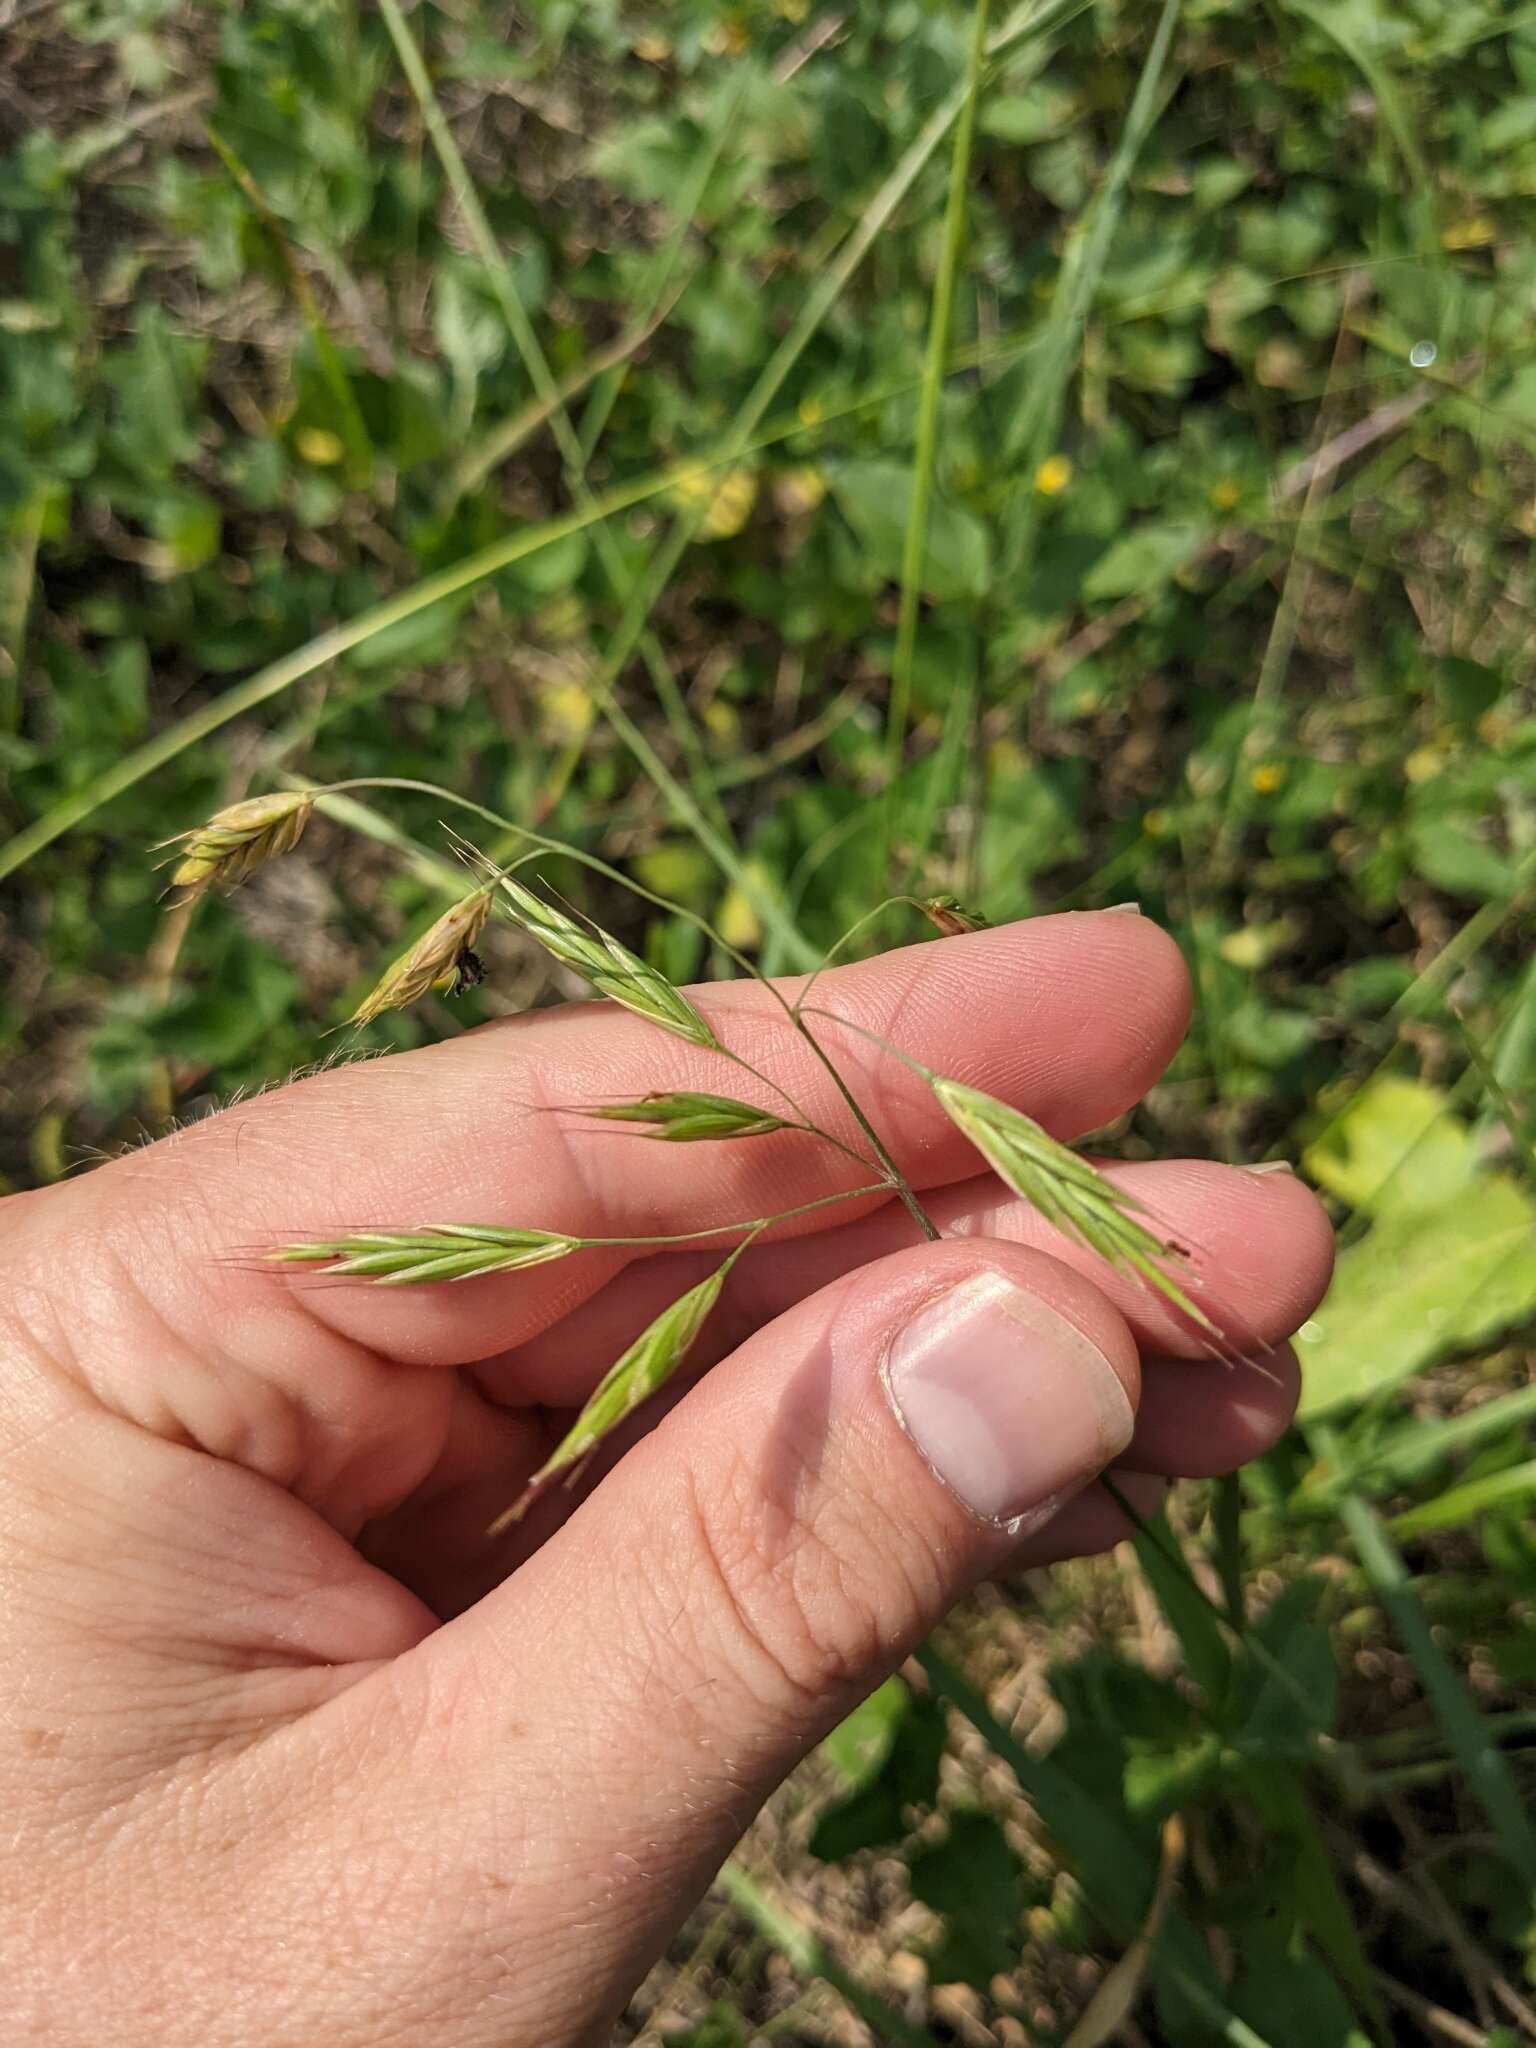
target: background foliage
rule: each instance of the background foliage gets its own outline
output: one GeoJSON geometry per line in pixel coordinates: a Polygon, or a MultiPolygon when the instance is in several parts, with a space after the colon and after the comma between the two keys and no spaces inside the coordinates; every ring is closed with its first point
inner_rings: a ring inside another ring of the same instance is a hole
{"type": "MultiPolygon", "coordinates": [[[[423,775],[619,862],[780,969],[800,965],[903,879],[957,892],[997,918],[1133,898],[1184,942],[1202,997],[1196,1033],[1121,1148],[1300,1157],[1343,1225],[1338,1284],[1304,1339],[1303,1422],[1240,1483],[1180,1490],[1171,1521],[1120,1558],[974,1604],[788,1788],[631,2018],[631,2033],[721,2047],[748,2040],[1507,2042],[1536,2034],[1536,1843],[1521,1800],[1535,1670],[1531,1328],[1536,1315],[1533,592],[1536,10],[1498,0],[1051,0],[992,18],[958,244],[944,202],[975,17],[956,0],[831,5],[464,0],[381,14],[328,0],[6,0],[0,18],[0,763],[7,826],[0,1170],[24,1186],[296,1068],[456,884],[432,798],[347,808],[231,902],[167,911],[145,845],[285,776],[423,775]],[[956,284],[928,487],[919,452],[930,310],[956,284]],[[493,564],[433,602],[369,611],[486,550],[493,564]],[[615,489],[636,502],[598,525],[581,508],[615,489]],[[928,547],[909,548],[915,473],[928,547]]],[[[539,998],[549,969],[503,929],[482,991],[373,1027],[400,1045],[539,998]]],[[[673,975],[711,972],[688,926],[568,884],[673,975]]]]}

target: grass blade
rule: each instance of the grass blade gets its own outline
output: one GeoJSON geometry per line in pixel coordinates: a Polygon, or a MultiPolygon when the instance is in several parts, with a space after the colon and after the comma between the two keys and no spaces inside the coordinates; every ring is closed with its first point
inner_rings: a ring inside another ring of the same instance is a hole
{"type": "MultiPolygon", "coordinates": [[[[1133,169],[1160,110],[1164,74],[1182,0],[1164,0],[1158,23],[1112,160],[1092,206],[1074,231],[1061,267],[1042,349],[1040,366],[1008,438],[1028,478],[1055,446],[1067,382],[1080,351],[1083,334],[1123,211],[1133,169]]],[[[1022,500],[1026,518],[1023,539],[1026,550],[1033,533],[1033,494],[1022,500]]]]}
{"type": "Polygon", "coordinates": [[[907,2020],[864,1987],[858,1979],[843,1968],[803,1922],[768,1897],[736,1860],[725,1865],[715,1881],[755,1930],[783,1955],[801,1977],[820,1979],[834,1990],[867,2025],[878,2042],[903,2044],[903,2048],[938,2048],[937,2037],[907,2020]]]}
{"type": "Polygon", "coordinates": [[[964,94],[954,135],[940,259],[932,295],[925,367],[919,401],[911,499],[904,542],[898,621],[886,736],[888,772],[894,777],[902,755],[908,719],[928,521],[928,503],[934,476],[940,403],[952,321],[956,278],[966,231],[969,176],[976,116],[985,65],[988,0],[976,0],[964,94]]]}
{"type": "Polygon", "coordinates": [[[598,519],[664,493],[679,479],[715,465],[690,462],[644,477],[605,496],[590,515],[577,511],[516,532],[415,583],[277,659],[203,707],[180,720],[50,807],[42,816],[0,848],[0,880],[11,874],[68,830],[198,742],[391,627],[468,588],[555,541],[585,530],[598,519]]]}
{"type": "MultiPolygon", "coordinates": [[[[1471,1789],[1481,1803],[1505,1855],[1527,1885],[1536,1891],[1536,1832],[1505,1757],[1486,1731],[1477,1707],[1439,1645],[1413,1589],[1411,1578],[1380,1519],[1362,1497],[1350,1490],[1340,1498],[1339,1512],[1370,1582],[1413,1661],[1420,1680],[1471,1789]]],[[[1332,1463],[1341,1454],[1333,1429],[1321,1423],[1310,1432],[1318,1454],[1332,1463]]]]}
{"type": "MultiPolygon", "coordinates": [[[[547,410],[548,423],[559,450],[566,484],[579,508],[590,510],[594,501],[585,473],[585,451],[567,413],[558,384],[434,90],[427,68],[398,0],[379,0],[380,10],[446,176],[538,400],[547,410]]],[[[689,766],[697,801],[712,814],[717,829],[729,840],[729,827],[713,787],[704,747],[667,659],[654,635],[645,630],[637,644],[670,725],[689,766]]],[[[629,594],[633,581],[605,524],[598,522],[591,529],[591,539],[605,578],[621,603],[629,594]]],[[[613,676],[595,698],[599,714],[610,715],[613,676]]]]}

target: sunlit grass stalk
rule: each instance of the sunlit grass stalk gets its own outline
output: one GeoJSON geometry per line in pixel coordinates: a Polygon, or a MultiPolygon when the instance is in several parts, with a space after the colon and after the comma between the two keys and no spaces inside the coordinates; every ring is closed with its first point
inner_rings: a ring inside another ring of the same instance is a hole
{"type": "MultiPolygon", "coordinates": [[[[510,266],[490,225],[477,190],[435,94],[426,64],[397,0],[377,1],[449,184],[490,281],[520,359],[540,401],[547,409],[548,424],[561,456],[563,476],[579,508],[590,512],[595,502],[585,472],[586,455],[565,408],[559,386],[519,292],[510,266]]],[[[645,629],[636,642],[670,726],[690,768],[693,795],[710,814],[724,841],[732,839],[728,822],[713,788],[707,756],[669,662],[654,634],[645,629]]],[[[608,584],[622,602],[634,582],[604,521],[598,520],[591,528],[591,541],[608,584]]],[[[613,676],[605,690],[593,693],[597,713],[611,720],[613,676]]]]}
{"type": "MultiPolygon", "coordinates": [[[[798,316],[749,392],[722,444],[726,466],[741,460],[787,376],[968,101],[964,85],[941,104],[873,198],[807,298],[798,316]]],[[[615,705],[613,724],[702,846],[757,908],[800,965],[813,965],[806,942],[789,921],[777,897],[762,889],[655,753],[644,733],[615,705]]],[[[709,508],[707,493],[695,508],[676,517],[669,535],[653,555],[648,571],[635,579],[632,598],[590,687],[606,697],[636,650],[654,608],[709,508]]],[[[1087,0],[1047,0],[1047,5],[1019,8],[988,50],[993,56],[1031,35],[1043,34],[1082,11],[1087,0]]]]}
{"type": "MultiPolygon", "coordinates": [[[[0,847],[0,881],[18,870],[43,849],[196,744],[384,632],[438,603],[472,588],[501,569],[587,528],[592,519],[578,511],[517,531],[422,579],[278,658],[132,751],[56,803],[0,847]]],[[[604,518],[656,499],[741,459],[733,441],[720,443],[604,493],[593,516],[604,518]]],[[[910,376],[880,384],[849,399],[830,404],[813,428],[797,412],[753,437],[746,453],[826,434],[842,422],[908,396],[921,388],[921,378],[910,376]]],[[[953,376],[1013,359],[1038,347],[1042,328],[1036,324],[1001,342],[969,345],[952,355],[947,374],[953,376]]],[[[1012,31],[1000,31],[988,48],[992,58],[1028,33],[1042,33],[1085,11],[1089,0],[1064,0],[1012,31]]],[[[1508,899],[1485,906],[1470,923],[1469,943],[1473,951],[1519,906],[1508,899]]],[[[1121,318],[1143,318],[1182,307],[1151,298],[1121,318]]],[[[1480,398],[1479,407],[1501,423],[1519,427],[1518,416],[1480,398]]],[[[1275,280],[1286,282],[1331,274],[1329,266],[1312,266],[1275,280]]],[[[784,941],[793,964],[805,968],[814,964],[791,938],[784,941]]],[[[1526,880],[1536,869],[1536,855],[1522,865],[1526,880]]],[[[1118,873],[1123,863],[1117,860],[1105,873],[1118,873]]],[[[1398,1004],[1386,1022],[1402,1014],[1398,1004]]]]}
{"type": "MultiPolygon", "coordinates": [[[[501,570],[618,513],[655,500],[739,461],[743,455],[807,436],[813,432],[797,412],[754,437],[743,452],[733,437],[603,493],[590,515],[577,511],[522,528],[423,578],[284,654],[126,755],[59,801],[0,847],[0,881],[21,868],[39,852],[185,751],[391,628],[474,587],[501,570]]],[[[909,377],[881,385],[828,408],[813,431],[823,434],[844,420],[878,408],[919,388],[920,378],[909,377]]],[[[806,942],[770,910],[761,912],[797,967],[808,968],[816,963],[806,942]]],[[[1000,360],[1032,345],[1032,335],[1014,345],[967,350],[951,364],[950,375],[962,374],[982,361],[1000,360]]],[[[1085,0],[1057,9],[1060,19],[1084,10],[1085,0]]],[[[747,896],[763,911],[749,887],[747,896]]]]}
{"type": "Polygon", "coordinates": [[[955,126],[940,257],[932,294],[926,357],[918,408],[910,503],[903,547],[898,618],[886,736],[888,774],[894,778],[902,758],[909,714],[928,526],[928,506],[934,478],[940,409],[958,271],[966,235],[970,170],[977,109],[985,66],[988,0],[974,0],[971,39],[962,101],[955,126]]]}
{"type": "MultiPolygon", "coordinates": [[[[793,367],[967,103],[963,84],[937,109],[863,211],[861,217],[806,298],[799,315],[752,386],[724,439],[725,461],[730,466],[742,458],[793,367]]],[[[636,579],[633,596],[592,686],[607,693],[635,651],[650,616],[707,513],[711,500],[706,493],[692,509],[676,516],[668,536],[654,552],[647,572],[636,579]]],[[[768,896],[745,871],[722,858],[717,836],[689,802],[681,813],[701,844],[762,913],[797,965],[812,966],[805,943],[775,896],[768,896]]],[[[1087,0],[1047,0],[1045,5],[1019,8],[987,51],[994,56],[1029,36],[1045,33],[1083,10],[1087,0]]],[[[676,808],[675,783],[659,761],[636,752],[676,808]]],[[[614,722],[634,751],[635,743],[620,714],[614,722]]]]}

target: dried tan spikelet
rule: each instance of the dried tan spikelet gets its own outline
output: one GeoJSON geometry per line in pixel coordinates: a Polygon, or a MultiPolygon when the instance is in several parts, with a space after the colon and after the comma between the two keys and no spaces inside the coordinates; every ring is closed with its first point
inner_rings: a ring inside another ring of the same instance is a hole
{"type": "Polygon", "coordinates": [[[615,1428],[664,1385],[685,1360],[719,1296],[727,1275],[741,1248],[718,1269],[663,1310],[606,1373],[566,1436],[529,1482],[517,1500],[492,1523],[486,1534],[494,1537],[519,1518],[552,1478],[576,1469],[615,1428]]]}
{"type": "Polygon", "coordinates": [[[376,1231],[355,1233],[337,1239],[302,1241],[281,1247],[270,1255],[275,1262],[323,1265],[330,1276],[366,1279],[374,1284],[395,1286],[458,1280],[482,1275],[513,1272],[558,1259],[583,1248],[584,1240],[556,1232],[474,1225],[435,1225],[412,1231],[376,1231]]]}
{"type": "Polygon", "coordinates": [[[791,1128],[784,1118],[735,1099],[696,1091],[655,1092],[638,1101],[603,1105],[582,1110],[582,1114],[598,1119],[650,1126],[643,1135],[670,1143],[750,1137],[791,1128]]]}
{"type": "Polygon", "coordinates": [[[494,885],[488,882],[449,908],[388,970],[348,1021],[362,1026],[384,1012],[407,1007],[434,988],[450,993],[477,980],[479,964],[472,951],[489,914],[494,885]]]}
{"type": "Polygon", "coordinates": [[[588,930],[561,909],[537,896],[508,875],[498,880],[516,922],[558,959],[585,977],[600,993],[698,1047],[715,1051],[722,1049],[715,1034],[703,1015],[659,972],[601,929],[588,930]]]}
{"type": "Polygon", "coordinates": [[[951,936],[974,932],[990,928],[989,920],[966,907],[954,895],[940,895],[925,899],[920,899],[917,906],[941,934],[951,936]]]}
{"type": "Polygon", "coordinates": [[[986,1094],[949,1078],[933,1075],[929,1085],[949,1117],[1010,1188],[1064,1234],[1087,1246],[1115,1268],[1134,1272],[1206,1333],[1220,1339],[1220,1332],[1169,1271],[1188,1258],[1182,1248],[1157,1236],[1141,1219],[1146,1210],[1079,1155],[1050,1137],[1033,1119],[986,1094]]]}
{"type": "Polygon", "coordinates": [[[234,887],[267,861],[288,852],[302,836],[315,805],[313,791],[275,791],[225,807],[200,825],[163,844],[181,847],[180,860],[172,876],[172,886],[183,892],[183,901],[190,901],[212,886],[234,887]]]}

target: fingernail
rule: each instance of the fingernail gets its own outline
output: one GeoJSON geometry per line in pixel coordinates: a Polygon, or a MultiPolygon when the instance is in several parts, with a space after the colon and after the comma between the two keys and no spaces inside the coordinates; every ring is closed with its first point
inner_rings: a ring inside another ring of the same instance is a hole
{"type": "Polygon", "coordinates": [[[1129,901],[1110,906],[1106,906],[1106,910],[1112,913],[1143,914],[1139,902],[1129,901]]]}
{"type": "Polygon", "coordinates": [[[1265,1175],[1281,1173],[1294,1174],[1295,1169],[1288,1161],[1280,1159],[1244,1165],[1242,1170],[1254,1175],[1265,1175]]]}
{"type": "Polygon", "coordinates": [[[1131,1404],[1108,1358],[1069,1321],[998,1273],[974,1275],[925,1305],[897,1335],[886,1360],[884,1378],[898,1421],[932,1470],[979,1519],[1026,1529],[1040,1525],[1125,1447],[1134,1425],[1131,1404]]]}

